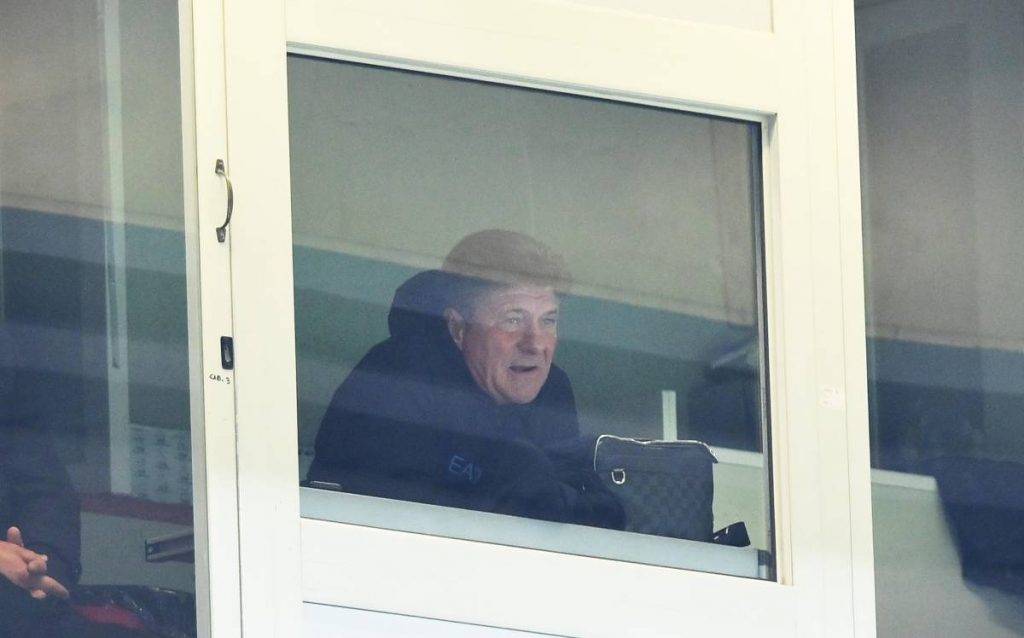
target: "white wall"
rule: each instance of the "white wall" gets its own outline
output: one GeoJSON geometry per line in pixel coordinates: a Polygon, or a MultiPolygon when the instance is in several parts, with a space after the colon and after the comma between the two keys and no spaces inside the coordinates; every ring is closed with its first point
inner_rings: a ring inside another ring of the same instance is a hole
{"type": "Polygon", "coordinates": [[[0,58],[4,61],[0,99],[0,171],[3,175],[3,205],[56,212],[103,217],[109,204],[107,155],[106,90],[103,74],[104,53],[101,27],[95,3],[43,0],[39,2],[4,2],[0,7],[0,58]]]}
{"type": "Polygon", "coordinates": [[[951,345],[1000,348],[1019,352],[1024,343],[1024,252],[1021,248],[1024,226],[1021,204],[1024,196],[1024,4],[1018,0],[895,0],[866,3],[857,10],[859,74],[861,78],[861,151],[869,335],[951,345]]]}
{"type": "Polygon", "coordinates": [[[0,58],[4,59],[0,96],[0,168],[3,204],[32,210],[107,220],[112,219],[112,188],[123,179],[127,221],[182,229],[182,199],[177,4],[174,0],[137,0],[117,2],[69,2],[65,0],[41,0],[32,2],[5,2],[0,5],[0,58]],[[111,176],[111,169],[120,165],[119,154],[126,159],[122,174],[111,176]]]}
{"type": "Polygon", "coordinates": [[[380,259],[421,268],[434,268],[461,237],[483,228],[508,228],[535,235],[564,255],[573,274],[575,293],[749,324],[755,318],[750,128],[735,122],[539,92],[294,57],[288,62],[294,235],[297,244],[380,259]]]}

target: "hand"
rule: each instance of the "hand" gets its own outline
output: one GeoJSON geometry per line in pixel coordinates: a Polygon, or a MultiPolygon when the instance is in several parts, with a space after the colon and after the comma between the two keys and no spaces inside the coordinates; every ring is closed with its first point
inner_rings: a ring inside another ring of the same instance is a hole
{"type": "Polygon", "coordinates": [[[65,599],[69,596],[68,590],[55,579],[47,575],[47,557],[25,548],[20,531],[17,527],[10,527],[7,532],[7,541],[0,541],[0,573],[13,583],[26,590],[34,599],[43,599],[49,596],[65,599]]]}

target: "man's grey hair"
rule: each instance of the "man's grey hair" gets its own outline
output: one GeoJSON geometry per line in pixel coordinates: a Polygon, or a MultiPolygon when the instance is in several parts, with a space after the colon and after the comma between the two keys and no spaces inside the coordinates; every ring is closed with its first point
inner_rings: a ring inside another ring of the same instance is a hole
{"type": "Polygon", "coordinates": [[[472,317],[479,300],[493,291],[515,286],[551,287],[558,295],[567,292],[571,285],[571,276],[563,257],[545,244],[525,234],[501,229],[489,229],[470,234],[461,240],[449,253],[443,263],[442,270],[457,276],[447,303],[467,319],[472,317]]]}

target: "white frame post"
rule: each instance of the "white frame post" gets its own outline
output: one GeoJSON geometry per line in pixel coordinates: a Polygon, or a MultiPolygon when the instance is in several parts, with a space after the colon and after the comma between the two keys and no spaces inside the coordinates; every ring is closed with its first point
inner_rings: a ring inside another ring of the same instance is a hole
{"type": "MultiPolygon", "coordinates": [[[[291,245],[291,207],[288,145],[284,5],[280,0],[253,3],[246,0],[224,0],[224,24],[227,131],[227,171],[234,185],[234,212],[222,250],[231,250],[231,298],[235,319],[232,327],[237,365],[234,389],[237,407],[236,424],[242,625],[245,636],[300,636],[301,630],[300,551],[298,491],[298,462],[291,245]]],[[[202,239],[216,241],[212,226],[202,228],[202,239]]]]}
{"type": "Polygon", "coordinates": [[[840,261],[843,313],[839,319],[843,324],[845,375],[847,456],[849,460],[848,483],[850,504],[849,517],[851,554],[853,558],[853,624],[856,635],[874,635],[876,627],[871,472],[865,302],[859,145],[859,131],[854,2],[833,2],[832,14],[834,58],[836,161],[837,186],[835,195],[839,208],[840,261]]]}
{"type": "Polygon", "coordinates": [[[199,635],[205,638],[239,636],[292,636],[301,633],[301,610],[293,342],[291,307],[290,212],[287,139],[264,134],[263,120],[287,119],[283,5],[267,1],[256,5],[239,0],[179,1],[184,147],[185,206],[193,441],[194,522],[199,635]],[[225,242],[219,242],[214,230],[225,222],[228,180],[214,172],[216,160],[223,160],[234,189],[234,213],[225,242]],[[221,337],[234,337],[238,370],[224,370],[221,359],[221,337]]]}
{"type": "Polygon", "coordinates": [[[216,242],[213,229],[222,222],[226,204],[225,183],[214,172],[215,159],[227,159],[227,124],[226,117],[223,7],[219,1],[179,1],[180,50],[182,69],[182,100],[185,203],[186,272],[189,294],[189,363],[193,451],[194,535],[198,628],[201,638],[242,636],[237,454],[234,387],[231,374],[221,371],[219,335],[231,335],[232,316],[229,247],[216,242]]]}

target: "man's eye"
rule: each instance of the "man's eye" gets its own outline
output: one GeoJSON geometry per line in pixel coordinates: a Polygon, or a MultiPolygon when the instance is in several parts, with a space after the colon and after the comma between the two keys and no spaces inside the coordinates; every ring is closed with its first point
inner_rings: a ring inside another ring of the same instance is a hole
{"type": "Polygon", "coordinates": [[[557,325],[558,321],[558,317],[546,317],[542,319],[542,324],[547,327],[553,327],[557,325]]]}
{"type": "Polygon", "coordinates": [[[508,327],[517,327],[521,325],[522,321],[521,317],[515,316],[505,318],[499,323],[503,326],[508,327]]]}

